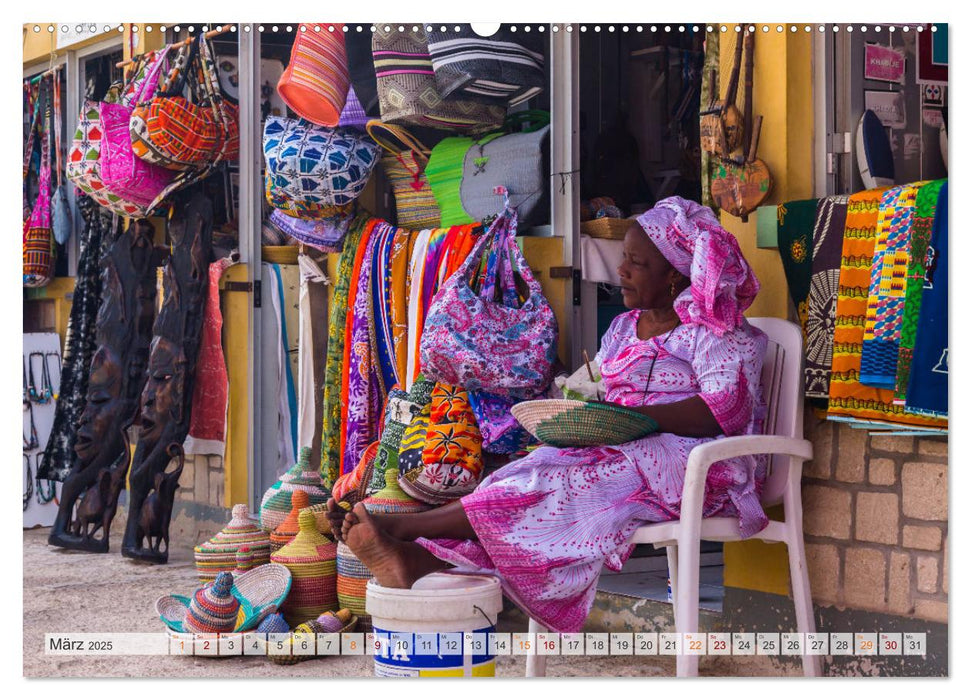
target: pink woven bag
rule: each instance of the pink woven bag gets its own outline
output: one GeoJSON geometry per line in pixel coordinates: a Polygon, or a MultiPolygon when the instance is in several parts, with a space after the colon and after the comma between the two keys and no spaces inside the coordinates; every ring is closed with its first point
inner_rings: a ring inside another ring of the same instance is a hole
{"type": "Polygon", "coordinates": [[[157,90],[159,78],[169,47],[165,47],[148,70],[145,79],[130,105],[121,103],[101,103],[101,122],[103,130],[100,158],[101,179],[107,190],[117,196],[141,206],[148,214],[172,188],[176,173],[168,169],[137,158],[132,148],[129,124],[134,105],[149,101],[157,90]]]}
{"type": "Polygon", "coordinates": [[[469,391],[485,391],[497,396],[519,399],[533,398],[549,386],[556,357],[558,329],[555,315],[515,241],[517,215],[514,209],[507,208],[499,215],[459,269],[442,286],[434,298],[426,318],[420,349],[421,369],[426,378],[460,386],[469,391]],[[495,286],[486,283],[478,294],[469,286],[482,258],[488,249],[490,257],[489,264],[498,266],[502,301],[495,301],[495,286]],[[523,303],[518,304],[513,266],[526,284],[529,294],[523,303]]]}

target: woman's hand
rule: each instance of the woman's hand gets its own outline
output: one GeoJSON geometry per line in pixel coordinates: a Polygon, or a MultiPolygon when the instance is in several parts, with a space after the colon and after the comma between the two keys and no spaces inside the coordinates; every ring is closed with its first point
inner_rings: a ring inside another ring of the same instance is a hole
{"type": "MultiPolygon", "coordinates": [[[[671,433],[688,437],[716,437],[723,434],[723,430],[715,418],[708,406],[701,397],[695,396],[684,400],[675,402],[645,406],[623,406],[629,410],[632,410],[652,418],[658,425],[659,432],[671,433]]],[[[621,405],[609,402],[597,402],[613,405],[621,405]]]]}

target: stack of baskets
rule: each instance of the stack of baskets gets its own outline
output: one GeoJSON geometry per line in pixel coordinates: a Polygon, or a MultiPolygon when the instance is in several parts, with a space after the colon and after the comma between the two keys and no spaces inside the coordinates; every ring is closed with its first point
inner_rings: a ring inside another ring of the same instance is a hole
{"type": "Polygon", "coordinates": [[[290,512],[287,516],[274,530],[270,535],[270,554],[274,553],[293,540],[299,532],[299,514],[302,509],[309,507],[310,503],[309,495],[302,491],[295,491],[291,498],[292,507],[290,512]]]}
{"type": "Polygon", "coordinates": [[[248,548],[252,561],[252,566],[258,566],[269,562],[270,548],[270,538],[248,516],[248,507],[244,504],[235,504],[232,509],[232,518],[226,527],[210,539],[194,548],[196,565],[199,578],[204,583],[214,580],[221,571],[232,572],[236,566],[238,550],[244,546],[248,548]]]}
{"type": "Polygon", "coordinates": [[[325,612],[337,610],[337,577],[336,564],[337,548],[335,544],[318,532],[314,514],[304,509],[299,516],[299,532],[290,543],[271,555],[272,561],[288,568],[293,578],[291,589],[281,611],[288,622],[293,625],[315,618],[325,612]]]}
{"type": "Polygon", "coordinates": [[[272,486],[264,494],[260,509],[260,526],[268,533],[273,531],[286,517],[292,509],[291,496],[296,491],[303,491],[307,493],[311,505],[326,502],[330,494],[324,483],[318,470],[310,466],[311,449],[305,446],[300,451],[298,462],[272,486]]]}

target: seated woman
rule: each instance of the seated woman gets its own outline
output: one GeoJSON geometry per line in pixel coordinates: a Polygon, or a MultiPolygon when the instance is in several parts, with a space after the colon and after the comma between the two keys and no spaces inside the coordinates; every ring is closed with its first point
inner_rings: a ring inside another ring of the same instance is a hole
{"type": "MultiPolygon", "coordinates": [[[[443,507],[418,514],[370,515],[360,503],[347,515],[331,501],[328,505],[333,529],[385,587],[410,587],[420,576],[449,567],[497,575],[506,594],[542,625],[560,632],[580,631],[593,602],[602,565],[619,571],[634,546],[627,542],[638,525],[678,518],[687,460],[692,447],[721,436],[759,433],[764,412],[759,377],[767,338],[742,318],[760,288],[734,237],[722,228],[709,208],[672,196],[641,216],[625,233],[623,261],[619,268],[624,304],[632,310],[619,316],[608,329],[597,357],[609,401],[638,410],[658,422],[658,433],[623,445],[564,449],[545,446],[489,475],[472,494],[443,507]]],[[[760,531],[768,522],[758,499],[765,474],[764,458],[740,457],[714,464],[707,477],[703,516],[736,516],[745,537],[760,531]]]]}

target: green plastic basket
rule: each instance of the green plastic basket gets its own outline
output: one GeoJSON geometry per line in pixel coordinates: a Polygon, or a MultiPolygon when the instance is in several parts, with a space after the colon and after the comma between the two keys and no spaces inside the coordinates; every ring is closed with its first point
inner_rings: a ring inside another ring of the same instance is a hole
{"type": "Polygon", "coordinates": [[[611,404],[563,399],[544,399],[522,402],[513,406],[511,412],[521,425],[544,444],[560,447],[582,447],[621,444],[647,436],[659,430],[657,423],[649,417],[630,409],[611,404]]]}

